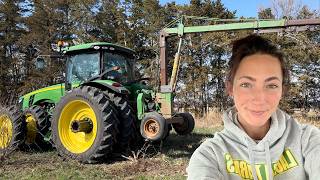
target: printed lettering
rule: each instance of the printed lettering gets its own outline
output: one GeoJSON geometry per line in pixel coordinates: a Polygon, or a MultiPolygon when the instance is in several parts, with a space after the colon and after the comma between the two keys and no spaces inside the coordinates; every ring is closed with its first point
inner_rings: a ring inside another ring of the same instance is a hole
{"type": "MultiPolygon", "coordinates": [[[[242,178],[243,179],[248,179],[252,180],[253,178],[253,174],[252,169],[250,164],[243,160],[237,160],[233,159],[231,155],[228,153],[225,154],[226,169],[228,173],[232,173],[236,174],[242,178]]],[[[273,176],[284,173],[290,169],[298,166],[298,164],[294,156],[289,149],[286,149],[280,157],[280,159],[276,162],[271,164],[272,168],[273,176]]],[[[269,172],[268,168],[270,168],[264,163],[262,164],[256,164],[254,165],[256,172],[257,178],[260,180],[269,180],[269,172]]]]}
{"type": "Polygon", "coordinates": [[[281,159],[279,160],[284,170],[282,171],[285,171],[290,168],[289,167],[288,163],[283,155],[279,158],[281,159]]]}
{"type": "Polygon", "coordinates": [[[266,169],[266,165],[264,164],[258,164],[260,165],[256,165],[256,169],[257,175],[259,180],[267,180],[266,169]]]}
{"type": "Polygon", "coordinates": [[[288,161],[289,167],[290,168],[297,166],[297,163],[291,152],[287,149],[286,151],[285,149],[284,155],[288,161]]]}
{"type": "Polygon", "coordinates": [[[253,179],[252,169],[250,164],[248,164],[248,169],[249,175],[249,179],[253,179]]]}
{"type": "Polygon", "coordinates": [[[249,175],[248,174],[247,163],[244,161],[240,161],[240,169],[241,177],[247,179],[248,179],[249,175]]]}
{"type": "Polygon", "coordinates": [[[230,154],[226,154],[225,157],[227,168],[227,172],[232,173],[234,173],[234,167],[232,158],[230,154]]]}
{"type": "Polygon", "coordinates": [[[239,174],[240,170],[239,169],[239,161],[237,160],[232,161],[234,162],[235,172],[237,174],[239,174]]]}

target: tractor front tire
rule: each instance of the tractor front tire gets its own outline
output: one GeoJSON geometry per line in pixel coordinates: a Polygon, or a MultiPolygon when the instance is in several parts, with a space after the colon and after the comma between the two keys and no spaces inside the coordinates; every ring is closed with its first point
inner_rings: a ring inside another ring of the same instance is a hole
{"type": "Polygon", "coordinates": [[[95,163],[100,162],[106,158],[112,151],[113,146],[116,140],[116,134],[118,133],[117,126],[118,120],[112,103],[98,88],[87,86],[82,86],[82,87],[74,89],[69,93],[65,95],[57,105],[54,112],[52,126],[53,139],[55,146],[60,154],[63,156],[72,158],[84,163],[95,163]]]}
{"type": "Polygon", "coordinates": [[[164,117],[158,113],[156,112],[149,112],[151,113],[147,113],[142,120],[140,126],[140,131],[142,136],[146,139],[152,141],[159,141],[165,138],[168,133],[168,125],[164,117]]]}
{"type": "Polygon", "coordinates": [[[14,107],[12,106],[8,108],[5,107],[0,109],[0,152],[5,153],[9,153],[14,150],[15,150],[23,143],[25,136],[24,127],[24,123],[22,119],[22,113],[14,107]]]}
{"type": "Polygon", "coordinates": [[[174,129],[177,133],[177,134],[182,135],[190,134],[193,130],[195,125],[195,122],[193,116],[189,113],[180,113],[176,115],[179,116],[183,118],[183,123],[181,124],[177,123],[173,123],[172,125],[174,129]]]}

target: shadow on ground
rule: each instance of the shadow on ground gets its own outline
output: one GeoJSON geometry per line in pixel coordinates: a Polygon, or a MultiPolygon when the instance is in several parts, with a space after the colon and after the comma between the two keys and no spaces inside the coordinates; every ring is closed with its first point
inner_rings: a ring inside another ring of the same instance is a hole
{"type": "Polygon", "coordinates": [[[169,137],[163,142],[162,150],[161,152],[166,155],[172,158],[190,158],[193,153],[200,145],[205,139],[214,137],[213,136],[213,134],[207,134],[193,133],[189,135],[181,136],[174,133],[171,133],[169,137]]]}

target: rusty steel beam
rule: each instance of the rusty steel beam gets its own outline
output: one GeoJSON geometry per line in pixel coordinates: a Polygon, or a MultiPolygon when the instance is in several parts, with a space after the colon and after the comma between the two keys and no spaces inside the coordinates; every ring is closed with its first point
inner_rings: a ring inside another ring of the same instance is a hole
{"type": "Polygon", "coordinates": [[[320,25],[320,19],[299,19],[295,20],[287,20],[286,25],[287,26],[299,26],[314,25],[320,25]]]}
{"type": "Polygon", "coordinates": [[[264,29],[254,30],[254,33],[259,33],[257,34],[264,33],[275,33],[279,32],[277,33],[284,32],[293,32],[310,31],[314,31],[319,30],[319,28],[307,26],[291,26],[293,27],[282,28],[268,29],[264,29]]]}
{"type": "Polygon", "coordinates": [[[168,67],[167,68],[168,63],[166,43],[167,33],[163,31],[161,31],[160,34],[160,80],[161,86],[163,85],[167,85],[168,79],[167,75],[168,67]]]}

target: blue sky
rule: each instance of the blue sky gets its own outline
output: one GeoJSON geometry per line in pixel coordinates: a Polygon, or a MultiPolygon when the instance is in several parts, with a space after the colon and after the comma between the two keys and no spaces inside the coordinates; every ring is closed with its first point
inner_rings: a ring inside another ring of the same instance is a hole
{"type": "MultiPolygon", "coordinates": [[[[236,16],[238,17],[242,16],[247,17],[257,17],[257,13],[259,9],[259,8],[264,7],[264,8],[271,7],[271,1],[269,0],[222,0],[223,4],[230,10],[237,10],[236,16]]],[[[300,3],[300,4],[309,6],[312,10],[320,10],[320,0],[296,0],[296,2],[300,3]]],[[[160,0],[160,4],[164,5],[168,2],[170,2],[174,1],[178,4],[189,4],[191,0],[160,0]]]]}

